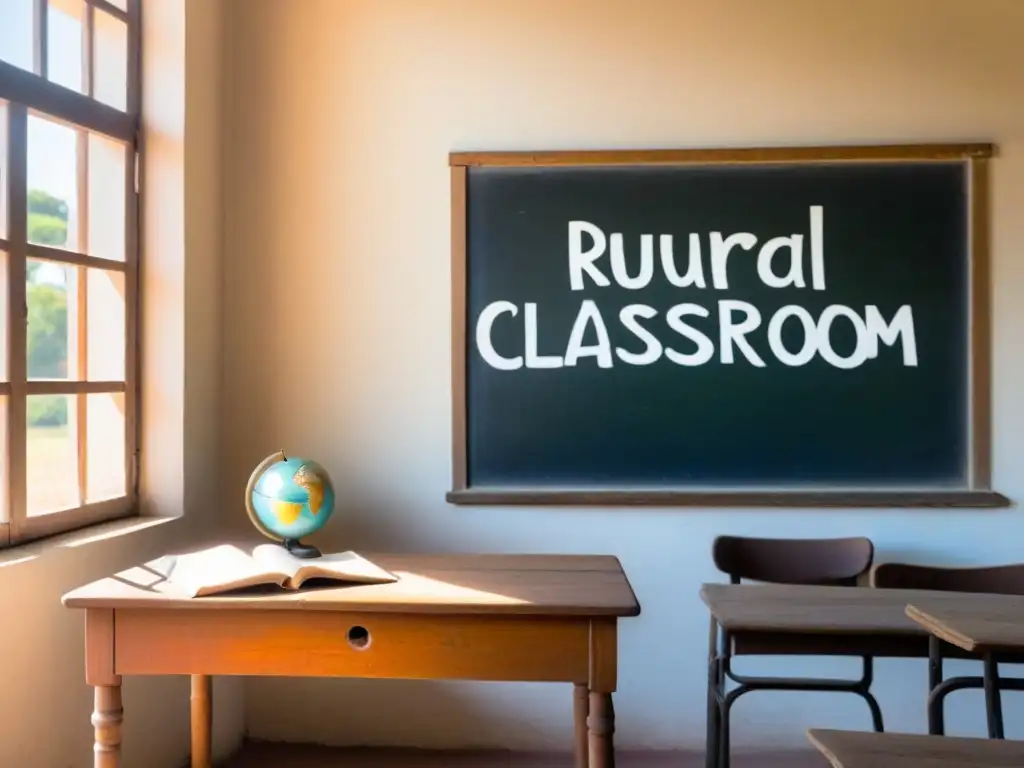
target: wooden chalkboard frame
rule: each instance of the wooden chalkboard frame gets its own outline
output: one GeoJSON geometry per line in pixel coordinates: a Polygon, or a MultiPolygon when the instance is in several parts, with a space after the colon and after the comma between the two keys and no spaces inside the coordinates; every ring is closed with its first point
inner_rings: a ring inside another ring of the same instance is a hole
{"type": "Polygon", "coordinates": [[[698,149],[451,152],[449,158],[451,193],[451,278],[452,488],[446,495],[447,502],[460,505],[562,506],[748,507],[1008,507],[1011,500],[991,488],[991,328],[989,162],[996,149],[991,143],[952,143],[946,144],[873,145],[698,149]],[[926,162],[963,160],[967,169],[970,279],[969,355],[969,467],[967,484],[963,489],[851,490],[686,490],[590,490],[470,487],[467,460],[467,169],[478,166],[572,167],[591,166],[670,166],[753,163],[792,164],[828,162],[926,162]]]}

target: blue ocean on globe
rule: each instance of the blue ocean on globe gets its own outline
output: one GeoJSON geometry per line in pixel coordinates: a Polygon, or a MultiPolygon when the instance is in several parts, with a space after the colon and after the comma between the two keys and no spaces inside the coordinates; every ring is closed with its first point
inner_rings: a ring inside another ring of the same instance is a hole
{"type": "Polygon", "coordinates": [[[271,533],[284,539],[298,539],[315,533],[327,523],[333,512],[335,501],[335,494],[332,482],[325,469],[316,462],[298,457],[289,457],[272,464],[264,470],[253,487],[251,502],[259,521],[271,533]]]}

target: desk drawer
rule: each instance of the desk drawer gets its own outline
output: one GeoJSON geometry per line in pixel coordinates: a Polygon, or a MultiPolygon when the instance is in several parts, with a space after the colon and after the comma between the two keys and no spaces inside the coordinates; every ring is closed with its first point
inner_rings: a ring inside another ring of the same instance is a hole
{"type": "Polygon", "coordinates": [[[116,674],[161,674],[259,675],[517,681],[587,682],[589,674],[590,619],[572,617],[413,615],[315,611],[170,610],[118,609],[114,618],[116,674]]]}

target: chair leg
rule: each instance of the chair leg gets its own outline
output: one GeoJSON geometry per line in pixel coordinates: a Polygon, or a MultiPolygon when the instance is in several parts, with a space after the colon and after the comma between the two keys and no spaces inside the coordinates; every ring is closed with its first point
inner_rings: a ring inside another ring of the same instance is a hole
{"type": "Polygon", "coordinates": [[[711,714],[711,701],[709,693],[709,723],[715,722],[718,728],[717,751],[717,764],[708,749],[707,767],[730,768],[730,717],[732,705],[739,697],[756,690],[837,692],[854,693],[863,698],[869,707],[875,732],[884,732],[884,723],[881,709],[870,689],[873,682],[873,657],[863,656],[863,674],[860,680],[850,681],[752,677],[737,675],[730,669],[729,636],[728,631],[722,631],[723,642],[713,665],[709,662],[709,681],[713,676],[718,679],[708,687],[717,690],[718,716],[711,714]],[[727,682],[731,678],[738,686],[727,692],[727,682]]]}
{"type": "Polygon", "coordinates": [[[706,768],[717,768],[720,736],[720,703],[721,697],[724,693],[720,681],[722,677],[719,670],[718,651],[718,623],[713,615],[710,620],[708,655],[707,714],[705,754],[706,758],[706,768]]]}
{"type": "Polygon", "coordinates": [[[884,727],[883,716],[879,705],[875,697],[870,693],[861,693],[868,706],[871,714],[873,727],[874,731],[878,733],[884,732],[884,727]]]}
{"type": "Polygon", "coordinates": [[[866,655],[863,659],[863,673],[862,678],[857,684],[854,690],[864,699],[868,706],[870,711],[874,731],[880,733],[884,732],[884,724],[881,709],[876,699],[870,690],[873,682],[873,658],[866,655]]]}
{"type": "Polygon", "coordinates": [[[722,630],[720,637],[716,664],[718,700],[718,737],[716,745],[717,757],[716,768],[730,768],[730,716],[732,703],[743,693],[746,687],[742,684],[731,692],[727,692],[727,680],[730,675],[730,665],[731,639],[728,630],[722,630]]]}
{"type": "Polygon", "coordinates": [[[720,734],[718,749],[718,764],[717,768],[730,768],[730,716],[732,704],[737,698],[726,696],[722,698],[721,707],[721,711],[719,727],[720,734]]]}
{"type": "Polygon", "coordinates": [[[986,654],[984,658],[984,686],[989,734],[990,739],[1004,739],[1004,733],[999,680],[998,666],[992,654],[986,654]]]}
{"type": "Polygon", "coordinates": [[[929,639],[929,684],[927,702],[928,734],[933,735],[945,735],[944,726],[944,704],[945,694],[937,691],[943,680],[943,660],[941,640],[932,634],[929,639]]]}
{"type": "Polygon", "coordinates": [[[718,674],[718,663],[716,658],[709,661],[708,682],[707,723],[705,768],[718,768],[721,727],[720,693],[717,686],[718,674]]]}

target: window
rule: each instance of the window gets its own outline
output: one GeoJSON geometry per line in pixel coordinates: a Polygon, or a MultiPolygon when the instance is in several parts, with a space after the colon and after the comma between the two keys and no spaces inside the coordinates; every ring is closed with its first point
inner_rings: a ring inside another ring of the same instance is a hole
{"type": "Polygon", "coordinates": [[[15,544],[132,514],[137,508],[138,397],[137,392],[137,141],[139,122],[139,0],[0,0],[0,213],[0,546],[15,544]]]}

